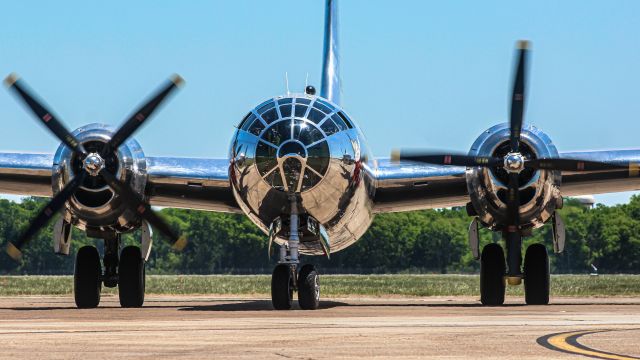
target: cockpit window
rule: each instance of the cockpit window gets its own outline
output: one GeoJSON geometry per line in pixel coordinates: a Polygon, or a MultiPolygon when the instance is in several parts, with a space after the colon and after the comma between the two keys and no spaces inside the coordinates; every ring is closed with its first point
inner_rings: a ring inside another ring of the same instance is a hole
{"type": "Polygon", "coordinates": [[[265,126],[259,119],[255,119],[252,124],[248,131],[254,135],[259,136],[262,131],[263,129],[264,131],[265,126]]]}
{"type": "Polygon", "coordinates": [[[274,107],[275,105],[273,101],[271,100],[268,101],[262,104],[258,107],[258,113],[261,114],[274,107]]]}
{"type": "Polygon", "coordinates": [[[250,111],[241,121],[238,126],[238,128],[245,130],[247,128],[244,126],[248,126],[247,123],[250,124],[252,123],[249,121],[248,120],[249,118],[252,114],[250,111]]]}
{"type": "Polygon", "coordinates": [[[338,114],[346,124],[349,129],[353,128],[353,126],[350,121],[342,111],[339,111],[338,114]]]}
{"type": "Polygon", "coordinates": [[[278,146],[285,141],[291,138],[291,120],[284,120],[278,122],[271,126],[266,130],[262,136],[264,140],[276,146],[278,146]]]}
{"type": "Polygon", "coordinates": [[[317,124],[326,117],[326,115],[320,111],[314,108],[312,109],[311,109],[307,117],[309,120],[317,124]]]}
{"type": "Polygon", "coordinates": [[[296,104],[295,109],[295,117],[304,117],[307,111],[308,107],[308,106],[300,104],[296,104]]]}
{"type": "Polygon", "coordinates": [[[307,149],[308,155],[307,165],[314,169],[318,174],[324,175],[329,165],[329,150],[327,142],[323,141],[307,149]]]}
{"type": "Polygon", "coordinates": [[[254,114],[251,112],[245,116],[238,126],[239,129],[245,130],[250,126],[255,118],[254,114]]]}
{"type": "Polygon", "coordinates": [[[331,116],[331,118],[334,122],[336,126],[341,130],[339,131],[343,131],[348,129],[347,125],[341,117],[336,114],[335,114],[331,116]]]}
{"type": "Polygon", "coordinates": [[[299,120],[295,119],[294,122],[294,138],[306,145],[309,145],[323,139],[322,133],[314,126],[303,120],[299,120]]]}
{"type": "Polygon", "coordinates": [[[272,108],[261,115],[264,121],[268,124],[269,124],[278,119],[278,115],[276,109],[274,108],[272,108]]]}
{"type": "Polygon", "coordinates": [[[291,116],[292,109],[292,105],[283,105],[281,106],[280,107],[280,112],[282,116],[282,118],[286,118],[291,116]]]}
{"type": "Polygon", "coordinates": [[[311,100],[310,100],[306,98],[296,98],[296,104],[305,104],[307,105],[311,103],[311,100]]]}
{"type": "Polygon", "coordinates": [[[316,100],[313,106],[317,109],[321,111],[326,114],[329,114],[334,111],[333,110],[328,103],[322,101],[318,99],[319,100],[316,100]]]}
{"type": "Polygon", "coordinates": [[[334,120],[328,119],[326,120],[325,120],[321,127],[321,128],[325,133],[328,137],[329,136],[336,133],[340,131],[333,121],[334,120]]]}
{"type": "Polygon", "coordinates": [[[260,141],[257,145],[256,150],[256,164],[261,175],[263,176],[277,166],[277,148],[260,141]]]}

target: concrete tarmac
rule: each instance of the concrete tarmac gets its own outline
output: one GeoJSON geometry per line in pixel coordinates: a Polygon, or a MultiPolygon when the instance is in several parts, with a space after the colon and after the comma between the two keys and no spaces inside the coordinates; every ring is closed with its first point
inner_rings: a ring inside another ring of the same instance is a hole
{"type": "Polygon", "coordinates": [[[293,310],[289,311],[273,311],[269,299],[230,298],[187,296],[148,296],[143,309],[120,309],[117,297],[103,297],[99,309],[76,310],[72,297],[0,297],[0,359],[179,359],[228,358],[275,359],[394,358],[462,358],[525,359],[576,358],[584,355],[607,359],[640,359],[640,298],[554,298],[550,306],[523,306],[523,298],[508,298],[505,307],[482,307],[476,298],[466,297],[324,299],[320,310],[312,311],[293,310]]]}

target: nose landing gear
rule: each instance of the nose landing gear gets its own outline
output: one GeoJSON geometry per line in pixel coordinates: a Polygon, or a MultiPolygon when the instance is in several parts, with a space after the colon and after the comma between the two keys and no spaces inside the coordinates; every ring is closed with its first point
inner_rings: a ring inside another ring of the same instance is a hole
{"type": "Polygon", "coordinates": [[[306,310],[313,310],[319,308],[320,293],[319,274],[315,267],[310,264],[305,264],[298,272],[299,262],[299,221],[297,197],[294,193],[289,195],[291,208],[290,221],[290,230],[288,243],[280,246],[279,257],[279,264],[273,269],[271,285],[272,303],[275,310],[286,310],[291,309],[294,290],[298,290],[298,302],[301,309],[306,310]]]}

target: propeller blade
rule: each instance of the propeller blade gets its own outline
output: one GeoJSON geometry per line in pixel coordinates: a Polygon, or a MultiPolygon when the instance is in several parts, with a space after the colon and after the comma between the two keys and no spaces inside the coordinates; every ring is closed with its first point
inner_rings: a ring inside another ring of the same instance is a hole
{"type": "Polygon", "coordinates": [[[180,251],[186,246],[187,242],[186,237],[178,237],[171,228],[156,212],[152,210],[150,205],[143,200],[143,199],[126,184],[117,179],[115,176],[105,169],[103,169],[99,173],[107,183],[120,197],[128,206],[155,228],[166,236],[169,240],[173,248],[180,251]]]}
{"type": "Polygon", "coordinates": [[[628,170],[633,165],[628,163],[624,164],[614,164],[601,162],[572,159],[548,158],[546,159],[534,159],[525,161],[525,167],[527,167],[538,170],[550,170],[573,171],[589,171],[612,170],[628,170]]]}
{"type": "Polygon", "coordinates": [[[519,147],[520,137],[523,121],[524,108],[526,85],[526,63],[529,46],[529,41],[518,41],[518,61],[512,92],[510,122],[510,144],[512,152],[519,152],[519,147]]]}
{"type": "Polygon", "coordinates": [[[123,124],[116,132],[108,143],[106,144],[101,153],[102,157],[107,155],[116,149],[123,143],[141,126],[150,118],[155,111],[173,91],[182,85],[185,81],[178,75],[173,75],[166,84],[156,91],[155,95],[143,105],[135,111],[133,115],[127,120],[123,124]]]}
{"type": "Polygon", "coordinates": [[[24,86],[23,81],[18,78],[16,74],[10,74],[4,81],[5,85],[10,89],[14,91],[25,104],[42,123],[62,142],[77,153],[85,155],[87,154],[85,149],[78,141],[66,128],[44,105],[34,98],[28,89],[24,86]]]}
{"type": "Polygon", "coordinates": [[[27,229],[15,243],[9,242],[6,250],[9,256],[15,260],[19,260],[22,254],[21,250],[26,243],[43,227],[46,226],[49,221],[55,214],[59,212],[66,202],[73,194],[82,183],[87,173],[82,171],[69,182],[65,186],[38,214],[27,229]]]}
{"type": "Polygon", "coordinates": [[[493,167],[500,167],[504,165],[503,159],[495,157],[473,156],[457,154],[438,154],[402,151],[393,151],[390,159],[395,162],[402,161],[410,161],[440,165],[448,165],[472,167],[474,166],[493,167]]]}

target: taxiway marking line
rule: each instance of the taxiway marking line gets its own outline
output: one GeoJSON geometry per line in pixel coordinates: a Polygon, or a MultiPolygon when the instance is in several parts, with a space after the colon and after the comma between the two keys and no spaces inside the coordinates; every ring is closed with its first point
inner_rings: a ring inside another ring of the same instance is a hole
{"type": "MultiPolygon", "coordinates": [[[[576,331],[552,334],[541,337],[537,339],[537,343],[551,350],[601,359],[624,360],[636,360],[640,358],[636,357],[606,352],[591,348],[581,344],[577,340],[579,337],[590,334],[603,332],[614,331],[616,330],[583,330],[581,331],[576,331]]],[[[632,329],[623,329],[626,330],[634,330],[632,329]]]]}

